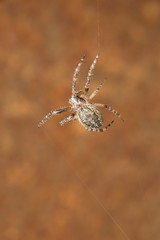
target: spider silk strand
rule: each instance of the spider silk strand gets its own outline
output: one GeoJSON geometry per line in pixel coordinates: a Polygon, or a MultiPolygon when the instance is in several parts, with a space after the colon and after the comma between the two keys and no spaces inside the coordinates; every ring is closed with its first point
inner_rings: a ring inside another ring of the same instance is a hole
{"type": "Polygon", "coordinates": [[[94,198],[95,202],[97,202],[98,205],[103,209],[105,213],[112,221],[122,234],[126,240],[131,240],[126,233],[122,228],[120,225],[115,219],[109,211],[104,205],[102,202],[97,196],[89,187],[87,184],[80,175],[75,169],[72,165],[71,163],[70,163],[66,160],[64,160],[66,163],[70,168],[76,177],[81,183],[81,184],[88,192],[91,197],[94,198]]]}
{"type": "Polygon", "coordinates": [[[97,0],[97,44],[98,50],[100,53],[100,13],[99,0],[97,0]]]}
{"type": "MultiPolygon", "coordinates": [[[[79,180],[83,188],[85,188],[91,197],[94,198],[95,202],[102,208],[105,213],[112,221],[119,230],[126,240],[131,240],[126,233],[122,228],[118,222],[115,219],[109,211],[104,205],[102,202],[97,196],[90,188],[87,184],[83,179],[81,175],[75,170],[74,166],[70,163],[64,158],[63,163],[64,161],[72,171],[77,179],[79,180]]],[[[99,53],[100,51],[101,46],[100,41],[100,13],[99,0],[96,0],[97,4],[96,10],[97,12],[97,46],[99,53]]]]}

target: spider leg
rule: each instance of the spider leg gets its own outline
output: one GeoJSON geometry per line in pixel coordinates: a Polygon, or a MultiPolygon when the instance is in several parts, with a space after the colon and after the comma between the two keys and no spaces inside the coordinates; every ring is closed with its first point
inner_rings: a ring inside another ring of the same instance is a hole
{"type": "Polygon", "coordinates": [[[95,89],[97,90],[93,90],[95,91],[89,96],[89,99],[93,99],[98,92],[102,87],[104,85],[105,79],[104,81],[100,83],[100,85],[95,89]]]}
{"type": "Polygon", "coordinates": [[[80,68],[80,67],[82,64],[84,60],[85,56],[83,56],[80,61],[76,69],[75,70],[73,77],[72,90],[72,94],[76,93],[75,92],[77,79],[78,79],[78,75],[80,68]]]}
{"type": "Polygon", "coordinates": [[[106,127],[102,128],[98,129],[100,128],[89,128],[85,127],[86,130],[91,131],[103,132],[107,130],[114,122],[115,121],[111,121],[106,127]]]}
{"type": "Polygon", "coordinates": [[[69,111],[71,108],[72,107],[66,107],[53,111],[49,112],[40,122],[38,125],[38,127],[40,127],[45,124],[46,121],[53,116],[53,115],[62,113],[63,112],[69,111]]]}
{"type": "Polygon", "coordinates": [[[107,105],[98,103],[94,103],[95,106],[100,107],[105,107],[103,108],[107,109],[113,113],[123,121],[124,121],[124,120],[121,114],[111,107],[110,107],[107,105]]]}
{"type": "Polygon", "coordinates": [[[91,66],[90,67],[87,77],[87,80],[85,86],[85,93],[87,94],[89,90],[90,81],[93,74],[93,73],[95,66],[96,63],[99,56],[99,52],[96,56],[96,57],[93,62],[91,66]]]}
{"type": "Polygon", "coordinates": [[[62,126],[72,120],[74,121],[75,117],[74,119],[75,113],[73,113],[71,114],[59,122],[60,125],[62,126]]]}

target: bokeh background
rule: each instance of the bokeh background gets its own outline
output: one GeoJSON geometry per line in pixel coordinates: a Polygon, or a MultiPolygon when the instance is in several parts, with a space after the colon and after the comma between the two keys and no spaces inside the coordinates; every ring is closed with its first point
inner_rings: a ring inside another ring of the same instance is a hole
{"type": "Polygon", "coordinates": [[[100,240],[113,239],[120,240],[127,239],[117,226],[107,214],[111,214],[131,240],[139,240],[160,239],[160,123],[160,85],[159,81],[160,69],[160,2],[155,0],[143,0],[139,1],[131,0],[99,0],[99,13],[97,9],[97,1],[87,0],[31,0],[1,0],[0,8],[0,132],[0,240],[7,240],[60,240],[64,239],[77,240],[85,239],[100,240]],[[103,79],[108,79],[94,101],[105,103],[117,109],[123,116],[125,120],[124,124],[112,114],[103,110],[104,118],[106,123],[115,119],[115,124],[105,133],[98,133],[88,132],[77,122],[72,122],[62,128],[57,122],[66,117],[66,113],[54,117],[41,129],[36,128],[38,123],[50,110],[68,105],[68,100],[71,94],[72,77],[74,70],[82,56],[86,53],[86,58],[81,70],[77,87],[80,89],[84,86],[88,69],[96,55],[98,50],[97,22],[100,26],[100,55],[91,84],[92,92],[103,79]]]}

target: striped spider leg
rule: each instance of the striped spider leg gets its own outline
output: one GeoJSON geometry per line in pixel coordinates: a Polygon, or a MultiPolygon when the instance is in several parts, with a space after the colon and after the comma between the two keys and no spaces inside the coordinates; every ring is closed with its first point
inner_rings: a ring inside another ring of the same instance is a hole
{"type": "Polygon", "coordinates": [[[124,122],[124,120],[121,114],[117,111],[111,107],[105,104],[95,103],[93,104],[98,107],[103,107],[113,113],[118,117],[124,122]]]}
{"type": "Polygon", "coordinates": [[[99,58],[99,53],[98,53],[95,58],[93,62],[90,67],[87,77],[87,80],[85,86],[85,93],[87,94],[89,90],[90,81],[92,76],[93,76],[93,72],[98,58],[99,58]]]}
{"type": "Polygon", "coordinates": [[[46,123],[52,116],[58,114],[72,110],[71,109],[70,105],[69,107],[65,107],[54,111],[49,112],[43,119],[39,122],[38,127],[40,127],[46,123]]]}
{"type": "Polygon", "coordinates": [[[72,94],[73,96],[76,92],[76,83],[78,78],[78,74],[80,70],[80,68],[84,60],[85,56],[85,54],[81,59],[76,69],[75,70],[73,77],[72,88],[72,94]]]}

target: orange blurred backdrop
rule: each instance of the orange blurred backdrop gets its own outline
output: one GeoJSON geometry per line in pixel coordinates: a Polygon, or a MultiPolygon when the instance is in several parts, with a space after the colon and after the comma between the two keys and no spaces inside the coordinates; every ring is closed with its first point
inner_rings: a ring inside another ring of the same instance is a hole
{"type": "Polygon", "coordinates": [[[1,113],[0,124],[1,141],[0,146],[0,240],[52,240],[61,240],[65,239],[74,240],[90,239],[97,240],[115,239],[120,240],[126,239],[123,230],[130,240],[160,240],[160,172],[160,112],[160,16],[160,2],[155,0],[143,0],[139,1],[131,0],[99,0],[99,12],[97,6],[97,1],[85,0],[32,0],[1,0],[0,5],[0,109],[1,113]],[[120,112],[125,120],[124,124],[111,113],[103,110],[104,122],[108,123],[115,118],[115,123],[107,132],[101,133],[88,132],[77,122],[70,122],[62,128],[58,123],[67,113],[55,116],[42,128],[38,129],[37,124],[49,111],[61,107],[67,106],[71,91],[73,73],[81,57],[86,53],[86,58],[79,75],[78,88],[82,89],[85,83],[87,72],[98,51],[98,21],[100,29],[99,41],[100,45],[100,54],[91,83],[91,92],[95,89],[104,78],[108,80],[95,98],[95,102],[108,104],[120,112]],[[121,227],[122,232],[107,214],[107,210],[121,227]]]}

